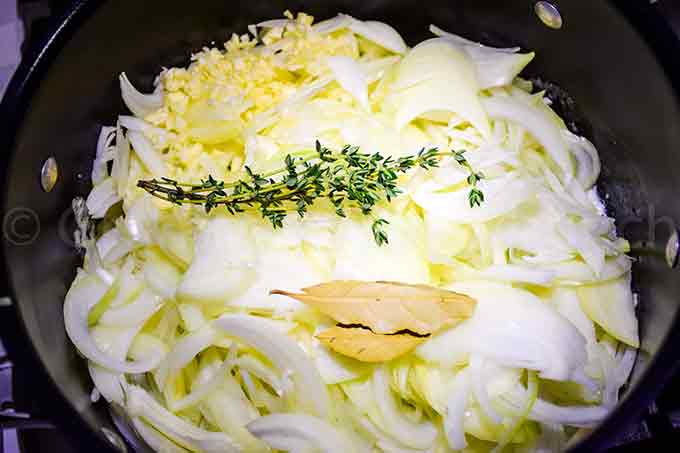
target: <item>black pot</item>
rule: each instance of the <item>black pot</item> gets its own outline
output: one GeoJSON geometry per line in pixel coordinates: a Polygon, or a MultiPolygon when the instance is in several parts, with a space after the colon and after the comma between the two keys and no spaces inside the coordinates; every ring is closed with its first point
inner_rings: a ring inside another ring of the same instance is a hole
{"type": "Polygon", "coordinates": [[[619,406],[591,435],[575,447],[581,451],[599,451],[624,427],[640,416],[678,366],[680,335],[678,307],[680,280],[663,260],[664,243],[680,218],[680,177],[676,176],[680,165],[680,43],[647,0],[613,1],[571,0],[558,3],[564,23],[559,31],[545,26],[534,14],[534,0],[395,0],[333,1],[292,0],[248,1],[120,0],[107,2],[78,0],[26,56],[9,87],[0,111],[3,231],[4,294],[14,302],[10,313],[2,315],[9,330],[17,323],[20,332],[10,338],[15,359],[36,369],[35,397],[51,399],[56,421],[69,425],[83,451],[113,448],[106,431],[115,430],[105,404],[90,404],[91,384],[85,365],[68,340],[63,327],[62,302],[80,259],[68,240],[73,228],[69,205],[74,196],[87,194],[97,132],[102,124],[111,124],[124,109],[118,90],[117,76],[123,69],[140,88],[148,90],[161,67],[187,64],[191,52],[212,41],[221,43],[233,32],[244,33],[248,24],[278,16],[286,9],[303,10],[323,19],[341,12],[385,21],[396,27],[411,45],[425,38],[431,22],[473,39],[494,45],[517,45],[538,52],[527,73],[542,82],[572,129],[589,137],[599,149],[604,166],[599,186],[620,229],[646,253],[634,266],[635,283],[640,295],[639,311],[642,345],[632,378],[619,406]],[[40,182],[41,166],[52,155],[59,165],[59,178],[52,192],[43,191],[40,182]]]}

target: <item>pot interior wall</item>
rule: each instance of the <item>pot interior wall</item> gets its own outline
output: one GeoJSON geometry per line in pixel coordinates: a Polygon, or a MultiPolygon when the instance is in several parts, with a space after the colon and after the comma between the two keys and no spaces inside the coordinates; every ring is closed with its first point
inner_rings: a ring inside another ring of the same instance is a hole
{"type": "MultiPolygon", "coordinates": [[[[192,52],[211,42],[221,43],[234,32],[244,33],[248,24],[278,16],[286,9],[308,11],[322,20],[338,12],[387,21],[400,31],[411,46],[428,36],[427,27],[431,23],[488,44],[519,45],[538,53],[527,74],[556,84],[572,97],[556,99],[573,126],[591,138],[599,149],[604,165],[600,188],[620,225],[635,216],[643,217],[651,205],[658,216],[680,217],[678,202],[673,197],[680,187],[675,172],[680,147],[679,108],[673,89],[649,48],[616,10],[604,2],[574,1],[561,3],[564,27],[553,31],[539,22],[533,12],[533,1],[446,0],[442,1],[381,0],[345,1],[241,1],[205,0],[189,3],[182,0],[119,0],[101,5],[68,40],[37,87],[8,157],[5,208],[31,208],[39,216],[41,232],[32,244],[20,246],[4,243],[10,285],[28,334],[50,378],[92,429],[108,425],[108,415],[103,406],[90,404],[91,385],[85,365],[70,344],[63,329],[62,300],[80,260],[69,241],[72,218],[69,214],[72,197],[87,194],[95,142],[101,125],[114,123],[116,115],[125,111],[118,92],[117,75],[124,70],[140,88],[148,89],[161,67],[186,64],[192,52]],[[44,159],[55,155],[60,167],[60,179],[51,193],[41,191],[38,175],[44,159]]],[[[642,347],[632,386],[659,349],[676,315],[680,282],[660,260],[648,259],[636,265],[636,284],[639,289],[642,347]]]]}

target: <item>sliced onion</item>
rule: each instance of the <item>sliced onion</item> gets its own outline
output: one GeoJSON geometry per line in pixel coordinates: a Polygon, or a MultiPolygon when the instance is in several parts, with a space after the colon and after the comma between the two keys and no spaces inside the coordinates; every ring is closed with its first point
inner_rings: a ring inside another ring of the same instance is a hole
{"type": "Polygon", "coordinates": [[[69,337],[81,354],[91,361],[109,370],[135,374],[148,372],[157,367],[163,357],[155,357],[144,360],[130,362],[116,359],[109,354],[101,351],[90,334],[88,327],[88,314],[90,310],[102,296],[108,287],[93,277],[87,277],[81,281],[73,284],[66,296],[64,306],[64,319],[66,331],[69,337]]]}
{"type": "Polygon", "coordinates": [[[282,396],[290,390],[292,383],[287,377],[281,377],[273,370],[252,355],[246,355],[233,360],[233,365],[252,374],[267,384],[280,396],[282,396]]]}
{"type": "Polygon", "coordinates": [[[301,409],[322,417],[328,415],[329,397],[326,387],[321,378],[311,359],[307,357],[294,340],[283,334],[276,331],[264,320],[255,316],[243,315],[224,315],[215,321],[215,327],[257,349],[285,375],[290,373],[295,384],[297,395],[297,400],[301,409]]]}
{"type": "Polygon", "coordinates": [[[132,417],[132,425],[139,436],[156,452],[171,453],[187,453],[188,450],[174,443],[149,424],[138,417],[132,417]]]}
{"type": "Polygon", "coordinates": [[[533,52],[524,54],[516,53],[507,53],[477,46],[464,46],[464,50],[468,54],[475,64],[479,83],[481,89],[510,85],[523,69],[532,61],[535,56],[533,52]]]}
{"type": "Polygon", "coordinates": [[[125,115],[120,115],[118,118],[118,122],[121,127],[131,131],[146,133],[151,133],[165,135],[169,133],[162,128],[156,127],[144,120],[133,116],[125,115]]]}
{"type": "Polygon", "coordinates": [[[557,223],[557,230],[573,248],[574,248],[593,271],[597,278],[602,273],[605,263],[605,251],[604,247],[598,239],[583,227],[566,218],[557,223]]]}
{"type": "Polygon", "coordinates": [[[115,180],[119,196],[123,197],[127,189],[128,176],[129,172],[130,147],[129,142],[122,129],[122,128],[119,122],[116,127],[116,153],[112,167],[111,175],[115,180]]]}
{"type": "Polygon", "coordinates": [[[268,447],[260,440],[251,435],[246,428],[247,424],[260,416],[257,410],[247,397],[238,381],[228,373],[222,381],[222,386],[202,402],[201,410],[213,424],[233,438],[242,448],[244,452],[262,453],[270,451],[268,447]]]}
{"type": "Polygon", "coordinates": [[[426,449],[431,447],[437,435],[437,429],[429,422],[415,423],[405,417],[399,408],[389,387],[384,367],[380,367],[374,371],[372,381],[373,392],[375,396],[375,400],[383,422],[381,427],[401,443],[406,446],[419,449],[426,449]]]}
{"type": "Polygon", "coordinates": [[[159,217],[159,210],[153,202],[151,196],[145,193],[137,198],[126,210],[125,217],[125,225],[128,235],[133,241],[144,244],[150,244],[152,241],[152,236],[159,217]]]}
{"type": "Polygon", "coordinates": [[[563,285],[577,285],[586,284],[615,279],[623,275],[631,269],[631,259],[623,254],[614,258],[606,259],[599,276],[595,275],[591,267],[587,264],[581,261],[574,260],[557,263],[546,263],[544,268],[553,270],[556,274],[556,281],[563,285]]]}
{"type": "Polygon", "coordinates": [[[121,327],[131,327],[145,323],[160,307],[162,302],[160,297],[156,296],[150,289],[144,289],[141,293],[134,301],[119,307],[112,307],[105,311],[99,319],[98,322],[103,325],[121,327]]]}
{"type": "Polygon", "coordinates": [[[252,135],[272,125],[276,120],[278,115],[313,97],[334,80],[332,77],[323,77],[305,86],[301,87],[286,99],[277,105],[265,111],[258,114],[253,118],[251,127],[249,133],[252,135]]]}
{"type": "Polygon", "coordinates": [[[257,23],[255,27],[266,28],[284,28],[285,26],[295,24],[295,21],[288,19],[270,19],[272,20],[267,20],[257,23]]]}
{"type": "Polygon", "coordinates": [[[108,176],[107,163],[114,159],[115,154],[110,147],[115,137],[116,127],[102,126],[97,142],[96,149],[96,156],[93,163],[92,174],[92,182],[94,186],[100,183],[108,176]]]}
{"type": "Polygon", "coordinates": [[[110,403],[124,404],[124,391],[125,379],[123,373],[114,372],[93,363],[94,362],[88,362],[88,369],[96,390],[100,396],[104,397],[105,400],[110,403]]]}
{"type": "Polygon", "coordinates": [[[217,337],[217,333],[210,324],[181,338],[167,355],[157,370],[155,377],[157,385],[160,389],[164,389],[170,379],[190,362],[202,351],[212,345],[217,337]]]}
{"type": "Polygon", "coordinates": [[[407,51],[407,47],[401,35],[392,27],[382,22],[376,21],[360,21],[350,16],[346,16],[348,21],[347,26],[352,32],[373,42],[388,50],[401,55],[407,51]]]}
{"type": "Polygon", "coordinates": [[[544,270],[539,267],[535,267],[513,264],[497,264],[486,267],[479,272],[479,276],[485,279],[503,281],[528,283],[543,286],[549,286],[555,277],[555,271],[544,270]]]}
{"type": "Polygon", "coordinates": [[[165,356],[169,351],[169,349],[165,342],[155,335],[144,332],[140,332],[135,336],[127,355],[134,359],[139,360],[155,356],[165,356]]]}
{"type": "Polygon", "coordinates": [[[199,388],[192,388],[191,393],[178,400],[171,400],[167,401],[167,406],[169,410],[176,413],[200,403],[220,386],[224,380],[226,374],[229,373],[234,364],[228,360],[223,362],[223,363],[207,381],[193,386],[199,388]]]}
{"type": "Polygon", "coordinates": [[[518,123],[534,136],[562,171],[564,175],[564,181],[568,182],[574,177],[574,169],[564,140],[559,129],[541,110],[509,97],[490,97],[482,100],[482,104],[490,117],[518,123]]]}
{"type": "Polygon", "coordinates": [[[593,321],[588,318],[581,307],[577,291],[575,288],[565,287],[557,287],[552,290],[551,302],[562,316],[569,320],[581,333],[588,343],[596,343],[596,336],[593,321]]]}
{"type": "Polygon", "coordinates": [[[513,368],[524,368],[539,371],[542,378],[558,380],[569,380],[575,370],[581,369],[587,360],[584,338],[575,327],[552,307],[528,291],[507,285],[480,280],[454,283],[449,289],[471,296],[478,301],[473,316],[454,327],[436,334],[416,349],[416,354],[425,360],[448,366],[465,363],[473,355],[483,356],[497,364],[513,368]]]}
{"type": "Polygon", "coordinates": [[[159,178],[165,175],[167,171],[165,163],[160,153],[154,149],[152,142],[142,133],[137,131],[129,130],[127,135],[135,152],[149,172],[155,177],[159,178]]]}
{"type": "Polygon", "coordinates": [[[435,35],[443,38],[465,51],[475,64],[477,76],[481,89],[509,85],[522,70],[534,57],[534,53],[518,54],[519,48],[495,48],[482,45],[445,31],[431,24],[430,31],[435,35]]]}
{"type": "Polygon", "coordinates": [[[313,31],[320,34],[328,34],[347,27],[352,17],[342,14],[340,14],[332,18],[317,23],[312,26],[313,31]]]}
{"type": "Polygon", "coordinates": [[[499,425],[502,421],[502,417],[492,405],[487,388],[488,379],[487,378],[484,359],[477,355],[475,355],[470,358],[469,366],[470,378],[472,382],[472,389],[475,399],[485,415],[493,422],[499,425]]]}
{"type": "Polygon", "coordinates": [[[627,382],[634,365],[637,354],[637,349],[626,346],[622,346],[621,349],[623,352],[617,352],[615,359],[619,360],[614,369],[610,372],[605,374],[604,382],[605,386],[602,397],[602,404],[606,407],[613,407],[618,400],[618,393],[622,386],[627,382]]]}
{"type": "MultiPolygon", "coordinates": [[[[123,374],[106,369],[92,362],[88,362],[88,368],[91,376],[96,388],[105,399],[109,402],[114,402],[122,405],[124,402],[124,396],[125,378],[123,374]]],[[[132,343],[139,330],[139,327],[131,327],[133,328],[115,329],[119,331],[113,341],[110,341],[110,347],[104,351],[112,356],[116,360],[124,361],[132,343]]],[[[103,329],[110,331],[114,329],[98,326],[92,332],[96,337],[96,332],[103,329]]]]}
{"type": "Polygon", "coordinates": [[[331,56],[326,59],[326,63],[331,70],[335,79],[342,88],[353,96],[365,110],[370,110],[368,95],[368,77],[361,64],[349,57],[343,56],[331,56]]]}
{"type": "Polygon", "coordinates": [[[515,53],[519,51],[520,47],[498,48],[486,46],[480,43],[473,41],[452,33],[446,31],[432,24],[431,24],[429,28],[430,32],[439,37],[446,38],[457,43],[461,45],[472,46],[491,50],[499,52],[510,53],[515,53]]]}
{"type": "Polygon", "coordinates": [[[400,62],[393,85],[393,92],[389,98],[396,107],[395,118],[395,128],[400,129],[417,117],[434,112],[443,112],[457,115],[472,124],[483,137],[490,137],[490,129],[487,116],[478,96],[479,89],[474,66],[465,53],[439,38],[435,38],[423,42],[412,49],[400,62]]]}
{"type": "Polygon", "coordinates": [[[132,84],[124,72],[119,75],[121,96],[129,110],[136,116],[142,118],[158,109],[162,107],[163,103],[163,96],[162,85],[158,84],[152,94],[141,94],[132,84]]]}
{"type": "Polygon", "coordinates": [[[498,178],[481,180],[478,184],[479,189],[484,193],[485,200],[480,206],[470,207],[468,198],[469,192],[469,187],[451,192],[441,191],[444,187],[431,181],[424,183],[411,195],[414,202],[426,211],[434,213],[443,218],[458,223],[482,223],[506,214],[528,200],[535,196],[535,186],[530,179],[519,177],[514,171],[498,178]]]}
{"type": "Polygon", "coordinates": [[[107,285],[111,286],[114,282],[116,278],[115,273],[104,267],[104,264],[99,254],[95,242],[91,239],[86,242],[84,246],[86,250],[86,269],[90,274],[94,275],[107,285]]]}
{"type": "Polygon", "coordinates": [[[86,201],[83,197],[77,196],[71,201],[71,208],[73,212],[76,225],[76,229],[73,234],[75,248],[79,251],[88,250],[88,246],[92,241],[90,231],[91,219],[87,207],[86,201]]]}
{"type": "Polygon", "coordinates": [[[341,453],[352,452],[356,449],[351,440],[332,425],[317,417],[301,413],[273,414],[258,418],[247,425],[247,429],[256,437],[261,439],[273,449],[291,451],[302,451],[290,447],[301,447],[306,451],[311,448],[327,453],[341,453]]]}
{"type": "Polygon", "coordinates": [[[86,205],[89,213],[92,218],[99,219],[104,217],[109,208],[119,201],[121,199],[117,192],[114,180],[110,177],[106,177],[101,183],[94,187],[88,196],[86,201],[86,205]]]}
{"type": "Polygon", "coordinates": [[[222,432],[213,432],[204,430],[175,415],[166,409],[142,388],[135,385],[129,385],[126,391],[126,408],[131,417],[138,417],[147,422],[157,430],[179,445],[193,451],[200,451],[208,453],[240,453],[240,447],[222,432]]]}
{"type": "Polygon", "coordinates": [[[100,237],[96,242],[97,251],[100,257],[104,257],[115,247],[117,243],[121,241],[121,235],[117,228],[113,228],[100,236],[100,237]]]}
{"type": "Polygon", "coordinates": [[[443,427],[449,446],[454,450],[462,450],[467,447],[467,443],[464,430],[464,422],[465,412],[469,403],[470,389],[470,381],[468,376],[468,372],[464,369],[459,372],[456,376],[453,385],[453,389],[447,403],[446,415],[443,421],[443,427]]]}
{"type": "MultiPolygon", "coordinates": [[[[529,414],[528,418],[542,423],[567,425],[578,427],[592,427],[604,419],[610,410],[603,406],[559,406],[538,398],[535,402],[529,414]]],[[[528,397],[526,389],[519,383],[514,391],[501,395],[499,400],[507,405],[512,410],[517,411],[521,411],[528,397]]]]}
{"type": "Polygon", "coordinates": [[[570,150],[576,159],[577,164],[576,177],[579,182],[584,189],[588,189],[594,185],[599,175],[601,168],[601,164],[598,153],[594,146],[589,140],[584,137],[578,136],[565,129],[561,131],[564,138],[570,146],[570,150]]]}
{"type": "MultiPolygon", "coordinates": [[[[181,272],[168,260],[160,256],[161,255],[152,249],[147,251],[146,258],[143,268],[144,279],[154,292],[163,298],[171,300],[175,298],[175,294],[181,277],[181,272]]],[[[192,306],[191,307],[201,313],[199,308],[192,306]]],[[[194,329],[186,329],[189,330],[196,330],[194,329]]]]}

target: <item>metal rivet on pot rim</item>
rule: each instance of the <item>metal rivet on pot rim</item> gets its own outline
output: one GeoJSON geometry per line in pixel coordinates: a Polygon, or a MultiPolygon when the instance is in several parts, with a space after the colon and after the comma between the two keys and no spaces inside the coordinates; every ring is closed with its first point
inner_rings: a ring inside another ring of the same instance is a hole
{"type": "Polygon", "coordinates": [[[127,453],[128,449],[124,441],[120,435],[112,430],[103,426],[101,429],[108,441],[118,450],[124,453],[127,453]]]}
{"type": "Polygon", "coordinates": [[[563,26],[563,21],[561,15],[559,11],[555,5],[547,1],[539,1],[534,4],[534,12],[543,23],[547,26],[554,29],[559,29],[563,26]]]}
{"type": "Polygon", "coordinates": [[[678,232],[677,230],[674,230],[669,239],[666,245],[665,253],[666,261],[669,267],[673,268],[677,266],[678,264],[680,252],[680,242],[678,232]]]}
{"type": "Polygon", "coordinates": [[[50,192],[54,187],[57,181],[58,177],[58,166],[57,162],[55,158],[51,156],[44,161],[41,171],[41,186],[45,192],[50,192]]]}

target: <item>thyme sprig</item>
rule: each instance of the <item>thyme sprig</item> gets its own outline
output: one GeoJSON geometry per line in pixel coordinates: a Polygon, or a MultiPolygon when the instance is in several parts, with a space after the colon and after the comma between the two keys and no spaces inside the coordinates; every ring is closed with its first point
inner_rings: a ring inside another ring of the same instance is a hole
{"type": "Polygon", "coordinates": [[[484,178],[483,172],[475,172],[467,160],[464,156],[465,150],[461,150],[459,151],[453,151],[454,158],[457,163],[466,168],[470,172],[467,178],[467,182],[471,188],[468,195],[468,200],[471,207],[480,206],[484,199],[484,193],[477,187],[477,183],[484,178]]]}
{"type": "Polygon", "coordinates": [[[167,178],[138,181],[137,186],[157,197],[179,205],[186,204],[202,205],[207,213],[222,205],[231,215],[248,211],[257,211],[276,228],[281,228],[287,215],[294,211],[302,218],[317,199],[324,198],[329,200],[338,216],[346,217],[348,210],[357,210],[364,215],[373,217],[371,228],[374,239],[378,245],[388,244],[388,238],[385,228],[389,223],[386,219],[375,217],[373,211],[376,205],[383,201],[389,202],[403,192],[397,185],[399,175],[417,167],[427,170],[437,167],[441,158],[452,157],[470,172],[467,181],[471,188],[469,195],[470,207],[479,206],[484,200],[483,193],[477,188],[477,182],[483,178],[482,174],[473,170],[463,155],[465,151],[441,152],[435,147],[421,150],[416,154],[397,158],[385,157],[378,153],[369,154],[361,152],[358,146],[345,145],[339,152],[323,146],[317,140],[315,150],[302,154],[285,156],[284,167],[265,173],[257,173],[245,165],[245,177],[233,182],[218,181],[211,176],[197,184],[183,183],[167,178]]]}

